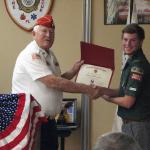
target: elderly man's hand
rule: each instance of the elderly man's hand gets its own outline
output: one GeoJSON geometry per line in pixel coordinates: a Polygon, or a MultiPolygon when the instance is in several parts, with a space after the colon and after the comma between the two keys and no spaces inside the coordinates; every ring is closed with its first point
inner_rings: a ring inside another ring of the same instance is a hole
{"type": "Polygon", "coordinates": [[[79,60],[81,61],[77,61],[73,66],[72,69],[71,69],[74,75],[76,75],[78,72],[80,68],[84,63],[84,60],[79,60]]]}
{"type": "Polygon", "coordinates": [[[91,86],[93,89],[91,94],[89,95],[90,99],[96,99],[102,96],[103,94],[103,87],[92,85],[91,86]]]}

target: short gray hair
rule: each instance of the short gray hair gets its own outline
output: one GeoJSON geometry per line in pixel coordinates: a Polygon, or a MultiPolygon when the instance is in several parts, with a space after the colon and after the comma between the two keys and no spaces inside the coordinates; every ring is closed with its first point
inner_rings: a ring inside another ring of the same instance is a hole
{"type": "Polygon", "coordinates": [[[133,138],[128,135],[121,132],[116,132],[112,133],[108,133],[103,135],[98,138],[93,150],[128,150],[126,149],[133,150],[141,150],[141,149],[139,145],[133,138]]]}
{"type": "Polygon", "coordinates": [[[40,26],[41,25],[36,25],[33,27],[33,31],[36,32],[37,32],[40,26]]]}

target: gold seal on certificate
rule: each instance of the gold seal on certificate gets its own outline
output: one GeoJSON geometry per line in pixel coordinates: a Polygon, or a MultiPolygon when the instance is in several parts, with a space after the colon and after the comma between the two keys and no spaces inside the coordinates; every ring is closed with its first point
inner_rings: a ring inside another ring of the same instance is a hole
{"type": "Polygon", "coordinates": [[[111,69],[109,68],[102,67],[88,64],[83,64],[85,65],[82,65],[79,72],[77,77],[76,82],[81,83],[82,83],[89,85],[93,85],[91,84],[104,87],[108,87],[111,79],[112,73],[113,73],[111,69]]]}

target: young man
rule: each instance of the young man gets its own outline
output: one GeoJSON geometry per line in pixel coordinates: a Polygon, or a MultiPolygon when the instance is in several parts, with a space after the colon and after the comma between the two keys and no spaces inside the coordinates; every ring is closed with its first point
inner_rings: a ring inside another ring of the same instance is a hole
{"type": "Polygon", "coordinates": [[[84,63],[83,61],[79,61],[74,65],[72,69],[61,75],[59,64],[54,54],[50,48],[53,44],[55,35],[55,27],[52,16],[47,15],[38,19],[32,33],[33,37],[33,41],[27,45],[27,46],[19,55],[16,62],[13,74],[12,83],[12,93],[30,93],[40,103],[42,111],[44,112],[46,117],[47,117],[48,121],[47,123],[43,123],[41,127],[41,148],[38,146],[41,150],[58,150],[58,139],[57,135],[55,117],[61,110],[61,104],[63,96],[61,92],[80,93],[88,94],[91,99],[97,98],[101,93],[100,88],[77,83],[70,81],[77,73],[80,67],[84,63]]]}
{"type": "Polygon", "coordinates": [[[136,24],[130,24],[125,27],[122,31],[122,46],[125,54],[129,56],[128,60],[123,69],[122,72],[119,89],[117,90],[110,89],[108,93],[104,93],[107,94],[102,97],[109,102],[113,103],[118,105],[118,114],[122,119],[123,123],[122,127],[122,131],[136,139],[140,145],[143,150],[149,150],[150,145],[149,140],[150,142],[150,65],[143,52],[142,47],[143,41],[145,37],[144,29],[138,25],[136,24]]]}

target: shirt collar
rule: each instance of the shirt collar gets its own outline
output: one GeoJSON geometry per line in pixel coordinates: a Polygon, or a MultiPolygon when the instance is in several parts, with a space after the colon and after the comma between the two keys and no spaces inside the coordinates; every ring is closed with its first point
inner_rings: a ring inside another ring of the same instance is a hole
{"type": "Polygon", "coordinates": [[[137,56],[142,54],[143,52],[141,48],[139,49],[137,49],[132,56],[128,58],[127,62],[129,65],[136,56],[137,58],[137,56]]]}
{"type": "MultiPolygon", "coordinates": [[[[35,40],[33,41],[36,46],[37,52],[42,55],[46,58],[48,55],[48,53],[43,49],[39,47],[35,40]]],[[[50,53],[50,50],[49,51],[50,53]]]]}
{"type": "Polygon", "coordinates": [[[142,53],[143,53],[142,49],[140,48],[141,49],[137,49],[133,54],[131,57],[131,61],[133,59],[142,53]]]}

